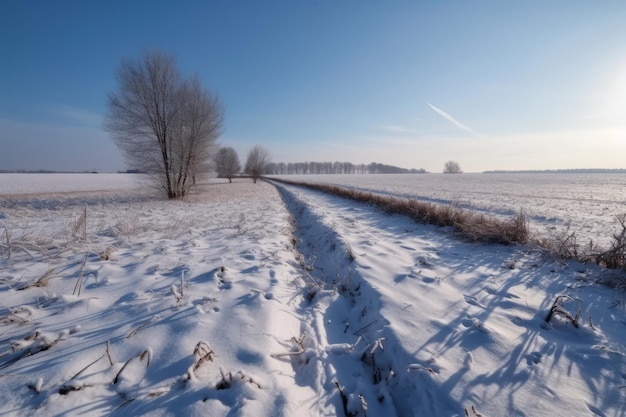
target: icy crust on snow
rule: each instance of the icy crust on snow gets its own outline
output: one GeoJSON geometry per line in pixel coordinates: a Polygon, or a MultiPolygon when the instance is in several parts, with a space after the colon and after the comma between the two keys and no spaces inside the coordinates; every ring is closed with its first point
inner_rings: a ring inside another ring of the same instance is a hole
{"type": "Polygon", "coordinates": [[[0,415],[75,416],[318,416],[322,415],[383,416],[560,416],[579,415],[620,416],[626,414],[626,315],[622,290],[608,288],[596,282],[625,278],[593,266],[557,262],[527,247],[483,246],[459,242],[445,229],[419,225],[400,216],[389,216],[371,207],[296,187],[236,180],[232,185],[219,180],[204,184],[184,201],[166,202],[144,194],[50,193],[0,199],[0,415]],[[558,313],[546,324],[545,319],[557,296],[569,296],[559,309],[581,308],[578,328],[558,313]]]}

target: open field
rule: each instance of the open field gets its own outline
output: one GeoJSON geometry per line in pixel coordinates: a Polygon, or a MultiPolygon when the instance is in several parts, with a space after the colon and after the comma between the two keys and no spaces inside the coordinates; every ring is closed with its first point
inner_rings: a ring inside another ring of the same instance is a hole
{"type": "Polygon", "coordinates": [[[297,181],[327,183],[344,186],[370,192],[444,204],[454,204],[467,209],[499,216],[510,217],[521,210],[525,210],[529,216],[532,230],[539,236],[555,236],[570,232],[576,232],[581,243],[586,244],[591,240],[605,246],[618,227],[614,216],[626,212],[626,174],[544,174],[534,173],[529,174],[469,174],[455,175],[433,174],[420,175],[392,174],[368,175],[289,175],[281,178],[297,181]]]}
{"type": "Polygon", "coordinates": [[[623,273],[556,259],[532,247],[470,244],[455,239],[448,229],[417,224],[404,217],[382,213],[376,208],[294,186],[236,180],[233,184],[212,180],[182,202],[157,200],[141,184],[108,188],[85,185],[96,175],[71,177],[84,185],[80,192],[52,187],[0,198],[0,415],[301,416],[404,416],[421,415],[444,416],[623,416],[626,412],[626,308],[623,289],[604,286],[623,282],[623,273]],[[545,321],[559,295],[551,320],[545,321]]]}

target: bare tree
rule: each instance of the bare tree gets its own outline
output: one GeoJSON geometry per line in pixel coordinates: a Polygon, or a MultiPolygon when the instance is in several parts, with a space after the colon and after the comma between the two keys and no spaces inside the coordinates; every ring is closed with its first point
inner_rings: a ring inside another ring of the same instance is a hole
{"type": "Polygon", "coordinates": [[[223,117],[223,109],[217,97],[203,89],[198,78],[183,80],[177,68],[173,57],[159,52],[147,52],[141,60],[123,60],[117,74],[120,89],[115,93],[110,93],[108,99],[108,113],[105,119],[105,129],[110,132],[115,143],[122,152],[128,164],[134,168],[153,175],[157,180],[158,187],[170,198],[183,197],[193,185],[195,177],[204,169],[209,159],[212,146],[221,132],[223,117]]]}
{"type": "Polygon", "coordinates": [[[451,160],[445,163],[443,173],[450,174],[459,174],[463,172],[459,163],[455,161],[451,160]]]}
{"type": "Polygon", "coordinates": [[[194,184],[199,173],[208,172],[209,168],[209,162],[216,147],[216,142],[222,130],[223,116],[224,111],[220,101],[217,96],[203,89],[199,77],[195,76],[181,85],[179,96],[181,111],[177,120],[175,133],[178,139],[175,153],[175,166],[179,167],[175,180],[175,185],[177,189],[186,191],[194,184]]]}
{"type": "Polygon", "coordinates": [[[231,147],[224,147],[220,148],[216,155],[215,160],[218,177],[223,178],[228,178],[232,184],[232,179],[241,169],[239,158],[236,151],[231,147]]]}
{"type": "Polygon", "coordinates": [[[254,183],[263,175],[268,173],[271,162],[271,154],[266,149],[262,147],[257,145],[250,150],[248,154],[244,170],[246,174],[250,175],[254,183]]]}

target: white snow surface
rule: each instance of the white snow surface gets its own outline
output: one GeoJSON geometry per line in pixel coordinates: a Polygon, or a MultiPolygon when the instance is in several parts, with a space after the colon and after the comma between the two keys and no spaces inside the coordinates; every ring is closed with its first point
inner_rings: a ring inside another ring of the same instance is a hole
{"type": "Polygon", "coordinates": [[[35,174],[25,173],[2,173],[0,176],[0,196],[10,194],[45,193],[56,193],[90,191],[100,191],[129,190],[137,187],[137,180],[145,178],[143,175],[135,174],[86,174],[64,173],[35,174]]]}
{"type": "Polygon", "coordinates": [[[533,247],[466,244],[456,239],[449,230],[417,224],[404,217],[386,215],[373,207],[293,186],[236,180],[233,184],[213,181],[183,201],[163,201],[138,192],[46,194],[0,198],[0,416],[67,416],[345,416],[622,416],[626,414],[626,317],[623,290],[602,284],[626,282],[625,275],[594,266],[555,260],[533,247]],[[559,312],[580,313],[578,328],[561,314],[544,321],[557,296],[567,295],[559,312]],[[80,228],[86,206],[86,233],[80,228]]]}
{"type": "Polygon", "coordinates": [[[605,173],[579,174],[553,173],[505,174],[469,173],[460,175],[438,174],[389,174],[355,175],[288,175],[280,178],[305,182],[328,183],[380,194],[413,199],[441,204],[452,204],[468,209],[487,213],[492,215],[510,217],[523,210],[528,214],[532,230],[539,236],[560,238],[575,232],[581,245],[586,246],[591,240],[605,247],[609,246],[612,234],[621,230],[614,216],[626,213],[626,175],[605,173]]]}

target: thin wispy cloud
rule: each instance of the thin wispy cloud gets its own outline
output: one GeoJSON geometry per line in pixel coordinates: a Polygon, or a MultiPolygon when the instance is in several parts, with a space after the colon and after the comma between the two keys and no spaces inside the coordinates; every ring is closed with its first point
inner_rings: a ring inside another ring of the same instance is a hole
{"type": "Polygon", "coordinates": [[[378,128],[394,132],[403,133],[419,133],[416,131],[402,126],[394,125],[389,125],[385,126],[381,126],[378,128]]]}
{"type": "Polygon", "coordinates": [[[457,120],[448,113],[441,109],[435,106],[430,103],[427,103],[429,107],[433,110],[438,114],[456,126],[460,129],[464,130],[468,132],[476,134],[477,132],[457,120]]]}
{"type": "Polygon", "coordinates": [[[80,109],[68,106],[61,105],[54,108],[54,112],[60,116],[78,123],[86,125],[100,126],[102,123],[102,119],[101,115],[93,113],[80,109]]]}

